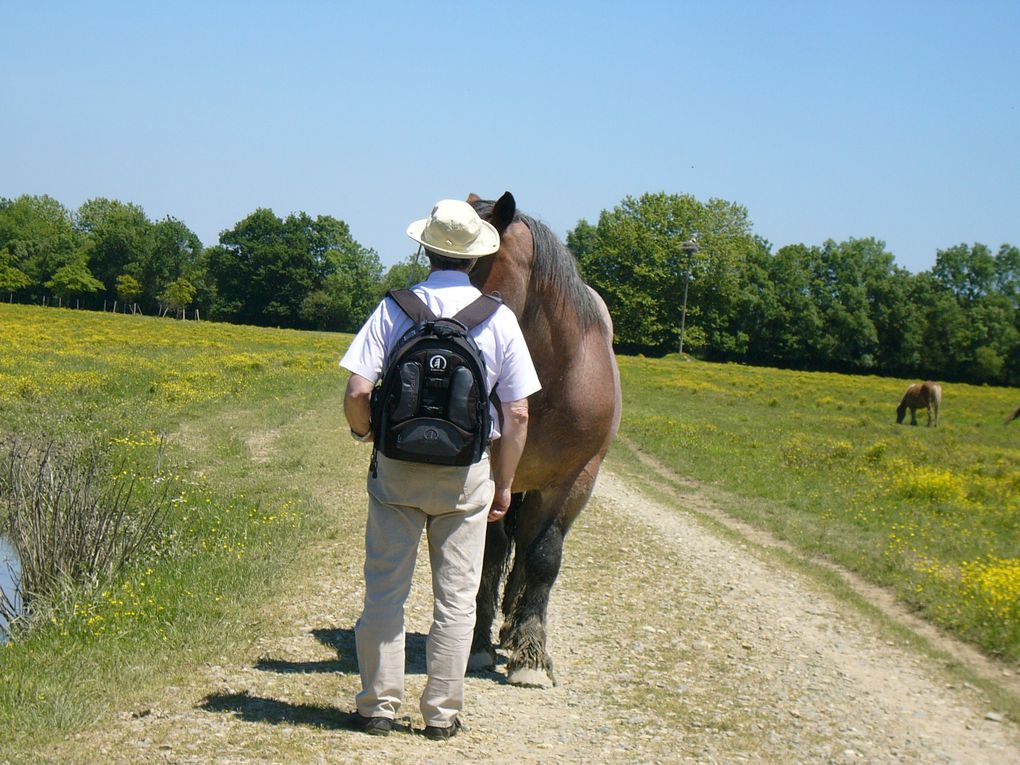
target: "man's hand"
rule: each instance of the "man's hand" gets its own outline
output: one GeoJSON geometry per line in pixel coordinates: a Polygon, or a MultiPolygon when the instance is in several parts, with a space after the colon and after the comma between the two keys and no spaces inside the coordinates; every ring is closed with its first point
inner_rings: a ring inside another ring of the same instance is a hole
{"type": "Polygon", "coordinates": [[[493,478],[497,487],[488,516],[488,522],[498,521],[505,516],[510,506],[513,479],[525,446],[529,416],[527,398],[501,403],[502,415],[502,434],[493,449],[493,478]]]}
{"type": "Polygon", "coordinates": [[[511,501],[511,489],[507,488],[501,489],[497,488],[488,514],[488,522],[493,522],[502,519],[506,514],[509,508],[511,501]]]}

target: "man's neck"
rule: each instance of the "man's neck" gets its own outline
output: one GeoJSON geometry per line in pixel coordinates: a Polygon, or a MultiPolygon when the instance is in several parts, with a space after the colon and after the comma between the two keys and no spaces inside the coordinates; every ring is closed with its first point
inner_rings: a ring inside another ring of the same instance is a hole
{"type": "Polygon", "coordinates": [[[430,270],[428,281],[441,282],[449,284],[468,284],[470,281],[468,273],[464,271],[448,270],[450,269],[438,270],[430,270]]]}

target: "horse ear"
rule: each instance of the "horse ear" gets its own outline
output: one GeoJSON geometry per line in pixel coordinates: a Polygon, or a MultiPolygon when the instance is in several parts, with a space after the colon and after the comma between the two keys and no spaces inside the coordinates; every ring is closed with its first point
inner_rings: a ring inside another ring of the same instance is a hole
{"type": "Polygon", "coordinates": [[[481,199],[478,195],[474,193],[470,193],[466,200],[469,204],[473,204],[481,199]]]}
{"type": "Polygon", "coordinates": [[[516,203],[512,194],[507,190],[495,203],[490,218],[490,222],[501,235],[513,221],[516,210],[516,203]]]}

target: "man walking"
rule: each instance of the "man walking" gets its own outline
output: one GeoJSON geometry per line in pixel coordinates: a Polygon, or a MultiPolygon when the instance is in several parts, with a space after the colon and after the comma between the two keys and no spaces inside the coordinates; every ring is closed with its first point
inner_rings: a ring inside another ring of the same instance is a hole
{"type": "MultiPolygon", "coordinates": [[[[470,331],[485,364],[485,396],[497,389],[501,412],[492,411],[492,459],[487,451],[476,463],[464,466],[431,464],[392,459],[377,451],[368,480],[369,507],[366,531],[365,602],[354,631],[363,690],[357,696],[352,725],[372,735],[388,735],[402,702],[404,689],[404,604],[409,592],[422,529],[428,540],[434,604],[433,623],[426,642],[427,682],[419,703],[427,737],[440,741],[458,734],[464,701],[464,679],[475,621],[475,600],[480,580],[487,522],[501,519],[509,508],[513,477],[525,445],[528,419],[527,397],[541,388],[517,318],[503,305],[470,331]]],[[[499,233],[466,202],[442,199],[427,218],[411,223],[406,233],[423,247],[431,265],[429,277],[411,290],[437,317],[451,317],[481,295],[467,277],[477,258],[493,254],[499,249],[499,233]]],[[[354,439],[372,441],[371,393],[384,371],[388,355],[414,322],[389,296],[380,303],[358,333],[340,363],[351,372],[343,407],[354,439]]]]}

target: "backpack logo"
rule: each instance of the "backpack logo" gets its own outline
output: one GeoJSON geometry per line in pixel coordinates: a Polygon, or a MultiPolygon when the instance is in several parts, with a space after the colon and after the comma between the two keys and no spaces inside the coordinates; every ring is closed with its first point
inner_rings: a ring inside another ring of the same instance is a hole
{"type": "Polygon", "coordinates": [[[447,367],[447,362],[446,358],[440,355],[434,355],[429,360],[429,366],[432,371],[445,371],[447,367]]]}

